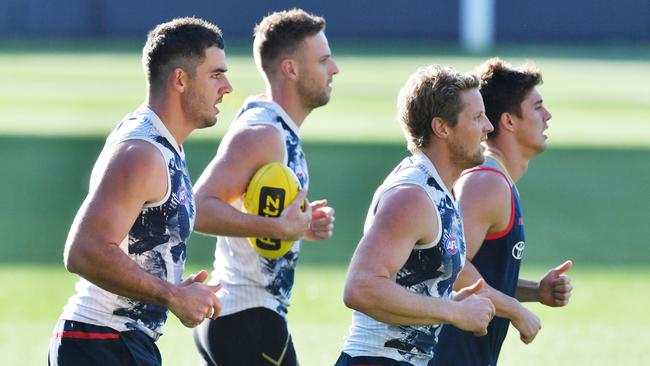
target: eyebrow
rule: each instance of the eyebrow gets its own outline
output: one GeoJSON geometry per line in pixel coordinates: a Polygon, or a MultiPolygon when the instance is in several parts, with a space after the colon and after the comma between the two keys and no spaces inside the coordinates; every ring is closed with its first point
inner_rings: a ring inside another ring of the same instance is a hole
{"type": "Polygon", "coordinates": [[[216,68],[212,70],[211,73],[226,73],[227,71],[227,69],[225,68],[216,68]]]}

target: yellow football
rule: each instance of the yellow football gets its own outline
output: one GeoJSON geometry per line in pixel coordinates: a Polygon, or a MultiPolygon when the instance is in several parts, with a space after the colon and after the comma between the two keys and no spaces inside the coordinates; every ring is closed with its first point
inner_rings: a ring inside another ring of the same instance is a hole
{"type": "MultiPolygon", "coordinates": [[[[292,170],[280,163],[276,162],[272,162],[265,165],[258,170],[249,183],[244,196],[243,204],[244,212],[255,215],[270,217],[278,217],[281,213],[296,197],[299,191],[300,185],[298,179],[292,170]]],[[[265,257],[273,259],[281,257],[290,250],[294,242],[271,238],[248,238],[248,240],[256,252],[265,257]]]]}

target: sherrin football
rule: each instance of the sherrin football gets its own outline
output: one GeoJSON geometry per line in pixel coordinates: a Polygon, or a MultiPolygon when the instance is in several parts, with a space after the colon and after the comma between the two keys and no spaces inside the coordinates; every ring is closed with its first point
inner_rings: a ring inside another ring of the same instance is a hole
{"type": "MultiPolygon", "coordinates": [[[[295,199],[298,194],[300,186],[297,178],[293,171],[283,164],[276,162],[272,162],[261,167],[254,175],[249,183],[244,196],[243,207],[245,212],[255,215],[270,217],[278,217],[284,209],[295,199]]],[[[248,238],[249,242],[257,253],[267,258],[273,259],[281,257],[290,250],[294,242],[271,238],[248,238]]]]}

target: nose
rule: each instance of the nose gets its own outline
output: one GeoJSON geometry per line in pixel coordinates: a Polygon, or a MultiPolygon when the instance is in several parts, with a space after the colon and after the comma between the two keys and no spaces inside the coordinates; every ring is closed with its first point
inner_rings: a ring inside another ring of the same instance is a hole
{"type": "Polygon", "coordinates": [[[552,115],[549,110],[545,108],[544,110],[545,112],[545,117],[544,121],[547,121],[551,119],[552,117],[552,115]]]}
{"type": "Polygon", "coordinates": [[[232,86],[230,82],[226,76],[225,78],[225,85],[221,88],[220,89],[220,93],[223,94],[227,94],[232,92],[233,90],[232,86]]]}
{"type": "Polygon", "coordinates": [[[484,117],[483,117],[486,123],[485,125],[486,129],[486,132],[489,133],[493,131],[494,129],[494,128],[490,120],[484,114],[484,117]]]}
{"type": "Polygon", "coordinates": [[[337,74],[339,73],[339,69],[335,61],[331,59],[330,58],[331,62],[331,69],[330,74],[333,75],[337,74]]]}

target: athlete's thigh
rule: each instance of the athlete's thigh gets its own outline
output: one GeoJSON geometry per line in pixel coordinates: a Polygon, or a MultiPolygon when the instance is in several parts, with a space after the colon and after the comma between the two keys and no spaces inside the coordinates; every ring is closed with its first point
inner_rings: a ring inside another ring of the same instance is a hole
{"type": "Polygon", "coordinates": [[[120,333],[111,329],[77,322],[61,321],[57,326],[52,337],[48,354],[48,366],[77,366],[94,365],[101,366],[126,365],[136,365],[128,347],[124,343],[120,333]]]}
{"type": "Polygon", "coordinates": [[[261,328],[262,332],[262,336],[260,342],[262,362],[259,365],[270,365],[295,366],[298,364],[296,354],[291,336],[288,331],[287,324],[285,318],[274,312],[264,308],[260,313],[260,324],[264,324],[261,328]]]}
{"type": "Polygon", "coordinates": [[[342,352],[339,358],[336,362],[334,366],[397,366],[407,366],[411,364],[399,361],[384,357],[366,356],[362,356],[352,357],[346,353],[342,352]]]}
{"type": "Polygon", "coordinates": [[[215,320],[205,320],[194,332],[195,343],[205,365],[233,366],[238,365],[268,365],[291,366],[297,365],[295,351],[284,318],[275,312],[265,308],[252,308],[237,313],[219,317],[215,320]]]}

